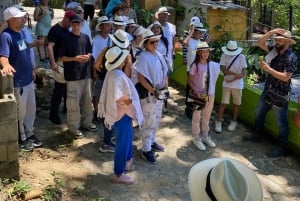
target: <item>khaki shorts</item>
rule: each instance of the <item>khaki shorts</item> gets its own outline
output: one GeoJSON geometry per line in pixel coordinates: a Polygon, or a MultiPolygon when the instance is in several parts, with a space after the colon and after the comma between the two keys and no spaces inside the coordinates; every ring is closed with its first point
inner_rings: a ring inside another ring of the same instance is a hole
{"type": "Polygon", "coordinates": [[[230,102],[231,94],[232,96],[232,100],[234,105],[241,105],[242,93],[242,89],[236,89],[224,87],[222,89],[222,98],[221,103],[224,104],[229,104],[230,102]]]}

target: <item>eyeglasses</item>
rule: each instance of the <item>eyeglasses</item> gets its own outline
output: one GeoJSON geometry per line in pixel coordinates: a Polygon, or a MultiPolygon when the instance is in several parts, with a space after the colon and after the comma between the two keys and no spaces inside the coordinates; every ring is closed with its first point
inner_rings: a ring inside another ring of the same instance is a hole
{"type": "Polygon", "coordinates": [[[157,41],[159,40],[154,40],[156,41],[150,41],[151,46],[152,45],[159,42],[157,41]]]}

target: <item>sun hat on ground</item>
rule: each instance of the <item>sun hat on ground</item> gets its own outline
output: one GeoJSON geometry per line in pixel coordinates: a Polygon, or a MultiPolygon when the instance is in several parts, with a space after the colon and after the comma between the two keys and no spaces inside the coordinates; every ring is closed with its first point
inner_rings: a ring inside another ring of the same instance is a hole
{"type": "Polygon", "coordinates": [[[142,48],[144,48],[144,42],[149,39],[155,39],[159,40],[161,37],[161,35],[154,35],[154,34],[151,30],[147,29],[146,30],[145,32],[142,36],[143,40],[139,43],[139,47],[142,48]]]}
{"type": "Polygon", "coordinates": [[[195,52],[202,50],[208,49],[211,50],[209,51],[214,50],[214,48],[210,48],[208,44],[206,43],[208,42],[198,42],[197,45],[195,52]]]}
{"type": "Polygon", "coordinates": [[[290,43],[291,44],[296,44],[296,41],[292,39],[292,36],[290,31],[286,30],[283,34],[276,34],[274,38],[280,38],[288,40],[290,43]]]}
{"type": "Polygon", "coordinates": [[[106,52],[105,57],[106,59],[105,66],[107,70],[108,71],[112,70],[120,66],[120,65],[126,58],[129,54],[129,51],[127,50],[123,50],[116,46],[115,46],[111,48],[106,52]]]}
{"type": "Polygon", "coordinates": [[[60,66],[58,66],[58,73],[57,71],[53,71],[52,69],[52,76],[54,80],[60,83],[64,83],[66,82],[64,76],[64,68],[60,66]]]}
{"type": "Polygon", "coordinates": [[[128,33],[127,33],[124,31],[119,29],[113,34],[109,34],[109,36],[115,44],[121,48],[127,48],[129,46],[128,33]]]}
{"type": "Polygon", "coordinates": [[[109,20],[107,16],[102,16],[98,18],[98,23],[95,28],[95,31],[100,31],[100,25],[106,23],[112,24],[111,23],[113,22],[109,20]]]}
{"type": "Polygon", "coordinates": [[[201,21],[199,17],[197,16],[193,16],[190,20],[190,25],[192,25],[196,23],[201,23],[201,21]]]}
{"type": "Polygon", "coordinates": [[[195,23],[193,24],[194,30],[202,31],[200,32],[205,32],[208,30],[206,29],[205,29],[202,23],[195,23]]]}
{"type": "Polygon", "coordinates": [[[244,49],[237,46],[237,42],[235,41],[230,41],[232,40],[228,41],[226,48],[225,46],[221,48],[224,54],[231,56],[234,56],[240,54],[242,51],[244,49]]]}
{"type": "Polygon", "coordinates": [[[122,17],[117,15],[118,16],[114,16],[112,23],[117,25],[124,26],[126,25],[126,23],[122,17]]]}
{"type": "Polygon", "coordinates": [[[263,201],[263,191],[262,186],[258,178],[254,172],[248,166],[241,162],[233,159],[227,158],[212,158],[200,162],[192,167],[189,173],[188,180],[188,184],[191,197],[192,201],[210,201],[214,200],[223,201],[263,201]]]}
{"type": "Polygon", "coordinates": [[[159,14],[164,13],[170,15],[171,15],[168,11],[167,7],[160,7],[156,13],[155,14],[155,19],[156,17],[157,19],[159,14]]]}
{"type": "Polygon", "coordinates": [[[9,7],[4,10],[3,13],[3,17],[4,21],[7,21],[12,18],[16,18],[23,17],[26,15],[26,12],[24,12],[17,8],[13,6],[14,7],[9,7]]]}

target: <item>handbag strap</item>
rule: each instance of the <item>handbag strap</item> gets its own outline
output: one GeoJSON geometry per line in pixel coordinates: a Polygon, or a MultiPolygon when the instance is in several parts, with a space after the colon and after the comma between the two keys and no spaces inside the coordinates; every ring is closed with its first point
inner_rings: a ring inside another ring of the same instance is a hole
{"type": "Polygon", "coordinates": [[[238,54],[232,61],[229,66],[228,66],[226,70],[228,71],[231,67],[232,65],[239,56],[241,54],[238,54]]]}

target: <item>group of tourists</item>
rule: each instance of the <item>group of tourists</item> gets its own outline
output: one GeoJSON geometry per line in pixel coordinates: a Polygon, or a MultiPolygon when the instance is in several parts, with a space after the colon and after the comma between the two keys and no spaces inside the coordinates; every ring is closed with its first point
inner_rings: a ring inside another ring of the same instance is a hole
{"type": "MultiPolygon", "coordinates": [[[[72,9],[69,4],[65,5],[65,13],[63,19],[51,27],[46,27],[54,16],[53,10],[48,5],[48,0],[42,0],[40,5],[34,10],[34,19],[38,22],[36,32],[39,40],[33,40],[24,25],[27,13],[15,7],[8,7],[3,14],[8,26],[0,36],[0,63],[3,73],[14,75],[14,91],[18,105],[19,142],[22,149],[29,150],[43,145],[34,133],[34,122],[36,109],[34,88],[35,70],[36,65],[32,47],[45,47],[44,55],[38,50],[41,61],[49,60],[55,81],[51,102],[49,118],[55,124],[62,124],[59,114],[61,100],[65,99],[64,110],[67,114],[67,126],[70,135],[76,139],[84,137],[85,131],[96,132],[98,123],[103,123],[103,139],[98,150],[102,152],[114,152],[114,183],[132,184],[134,180],[124,173],[133,169],[132,141],[134,121],[141,128],[142,138],[141,156],[147,163],[156,164],[155,152],[164,152],[164,147],[157,143],[156,135],[169,94],[168,87],[168,75],[173,71],[174,41],[176,26],[168,22],[169,13],[166,7],[160,7],[155,14],[155,19],[149,27],[143,27],[136,22],[136,15],[124,15],[123,3],[113,6],[109,15],[99,17],[96,27],[96,35],[92,37],[89,26],[85,26],[87,16],[94,17],[90,15],[85,15],[86,10],[78,5],[72,9]]],[[[233,103],[233,117],[227,129],[232,132],[236,130],[239,108],[242,99],[243,79],[246,75],[247,61],[236,41],[230,40],[222,49],[223,54],[219,62],[211,61],[213,50],[209,45],[211,39],[200,18],[195,16],[191,18],[190,29],[184,34],[184,62],[187,66],[188,82],[186,92],[186,103],[191,102],[193,144],[201,151],[206,150],[206,146],[213,148],[217,146],[209,134],[210,117],[214,107],[214,98],[217,79],[221,70],[224,75],[221,104],[219,108],[214,130],[218,133],[222,133],[222,116],[231,99],[233,103]]],[[[256,135],[246,136],[245,140],[257,141],[262,139],[264,119],[270,109],[274,109],[279,130],[280,146],[271,149],[267,154],[271,157],[286,155],[289,131],[287,121],[287,103],[275,108],[273,102],[267,102],[266,98],[269,89],[274,89],[282,95],[287,95],[290,91],[291,76],[296,70],[297,58],[289,46],[295,43],[290,32],[283,29],[273,29],[258,41],[258,46],[267,52],[276,50],[276,57],[272,58],[270,63],[262,61],[258,65],[269,74],[255,113],[255,123],[256,135]],[[275,46],[267,46],[266,40],[275,34],[275,46]]]]}

